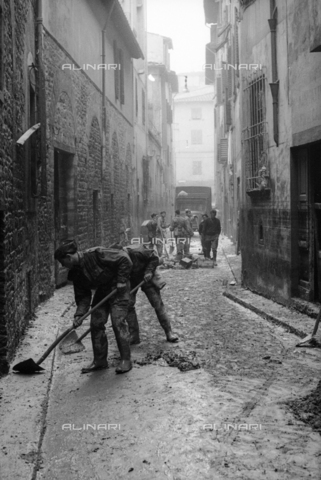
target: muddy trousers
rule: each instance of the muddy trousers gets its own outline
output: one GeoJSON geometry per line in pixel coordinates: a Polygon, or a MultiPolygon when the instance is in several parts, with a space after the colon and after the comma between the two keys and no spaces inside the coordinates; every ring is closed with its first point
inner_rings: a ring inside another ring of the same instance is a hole
{"type": "MultiPolygon", "coordinates": [[[[118,293],[94,312],[91,314],[91,335],[94,358],[94,363],[98,365],[106,362],[108,353],[108,341],[105,327],[110,313],[112,326],[121,358],[121,360],[130,360],[130,356],[129,332],[128,325],[126,320],[130,298],[129,291],[129,283],[126,291],[122,293],[118,293]]],[[[94,296],[92,306],[94,306],[110,293],[111,289],[104,287],[98,287],[94,296]]]]}
{"type": "Polygon", "coordinates": [[[205,250],[206,254],[205,257],[210,258],[210,253],[212,249],[213,256],[213,260],[216,261],[217,255],[217,251],[218,245],[219,235],[215,235],[211,236],[205,236],[204,242],[205,246],[205,250]]]}
{"type": "Polygon", "coordinates": [[[187,255],[189,253],[190,243],[189,245],[190,239],[189,237],[177,236],[175,234],[175,239],[177,250],[177,256],[179,257],[183,257],[183,255],[187,255]]]}
{"type": "MultiPolygon", "coordinates": [[[[171,324],[163,303],[160,292],[151,282],[148,282],[140,288],[142,289],[156,313],[158,320],[166,335],[171,332],[171,324]]],[[[136,298],[137,291],[131,295],[128,312],[127,321],[132,342],[139,341],[139,327],[135,308],[136,298]]],[[[131,289],[135,288],[135,286],[140,282],[136,282],[131,284],[131,289]]]]}

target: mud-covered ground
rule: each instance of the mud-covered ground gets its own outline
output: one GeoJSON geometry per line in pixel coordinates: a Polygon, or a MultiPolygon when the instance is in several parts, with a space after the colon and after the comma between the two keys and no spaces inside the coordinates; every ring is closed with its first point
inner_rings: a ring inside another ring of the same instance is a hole
{"type": "MultiPolygon", "coordinates": [[[[321,349],[295,349],[298,337],[267,321],[223,296],[226,286],[235,281],[222,246],[228,247],[228,241],[221,240],[217,268],[163,270],[162,274],[168,285],[161,292],[175,331],[181,337],[178,344],[168,343],[153,311],[142,291],[137,295],[137,309],[141,332],[141,344],[132,346],[133,370],[123,375],[115,375],[119,356],[110,322],[107,327],[110,369],[84,375],[79,372],[92,358],[90,337],[84,340],[85,350],[73,355],[64,355],[61,350],[57,350],[41,421],[43,426],[36,456],[34,446],[25,449],[25,462],[35,463],[32,480],[126,480],[185,480],[220,479],[265,480],[321,479],[321,450],[319,433],[295,415],[289,405],[300,402],[304,413],[304,398],[319,389],[321,349]]],[[[35,396],[48,372],[31,379],[35,396]]],[[[61,331],[71,323],[73,312],[71,307],[60,322],[61,331]]],[[[20,388],[21,402],[25,405],[32,392],[20,388]]],[[[79,328],[79,335],[87,328],[87,324],[79,328]]],[[[12,479],[26,478],[18,475],[12,479]]],[[[12,440],[17,449],[17,440],[12,440]]]]}
{"type": "Polygon", "coordinates": [[[287,402],[287,405],[291,408],[295,415],[295,417],[307,424],[311,425],[313,429],[321,434],[321,381],[317,384],[317,388],[308,395],[302,398],[295,400],[287,402]]]}

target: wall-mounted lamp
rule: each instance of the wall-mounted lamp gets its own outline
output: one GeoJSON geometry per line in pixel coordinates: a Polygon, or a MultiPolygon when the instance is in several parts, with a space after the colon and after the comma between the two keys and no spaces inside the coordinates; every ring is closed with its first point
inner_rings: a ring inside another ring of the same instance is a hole
{"type": "Polygon", "coordinates": [[[156,80],[152,74],[149,74],[148,77],[149,80],[153,82],[156,80]]]}

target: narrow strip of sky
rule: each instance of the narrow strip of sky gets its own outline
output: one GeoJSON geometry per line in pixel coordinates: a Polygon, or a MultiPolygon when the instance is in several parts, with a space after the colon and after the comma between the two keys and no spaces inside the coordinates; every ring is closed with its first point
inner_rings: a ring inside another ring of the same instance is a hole
{"type": "Polygon", "coordinates": [[[201,71],[205,61],[205,46],[210,40],[210,33],[209,29],[205,24],[205,19],[203,5],[203,0],[146,0],[147,8],[147,28],[148,32],[155,33],[172,38],[174,49],[170,52],[171,64],[171,69],[176,71],[176,73],[184,72],[201,71]]]}

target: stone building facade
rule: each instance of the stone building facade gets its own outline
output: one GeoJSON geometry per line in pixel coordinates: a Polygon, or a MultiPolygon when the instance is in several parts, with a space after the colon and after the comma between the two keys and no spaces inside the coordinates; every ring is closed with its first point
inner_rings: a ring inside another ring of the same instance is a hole
{"type": "Polygon", "coordinates": [[[100,244],[107,245],[119,238],[122,219],[128,224],[133,216],[142,217],[134,222],[137,228],[143,216],[138,209],[134,211],[132,201],[136,194],[133,91],[133,59],[145,57],[118,0],[108,2],[79,0],[77,4],[59,0],[52,2],[48,0],[26,1],[0,1],[0,112],[1,116],[0,201],[0,371],[5,372],[21,336],[38,304],[52,294],[55,288],[66,282],[66,271],[53,261],[54,249],[66,238],[75,237],[81,249],[100,244]],[[40,122],[40,126],[25,141],[17,142],[27,130],[40,122]],[[115,69],[109,65],[122,65],[115,69]]]}
{"type": "Polygon", "coordinates": [[[148,155],[144,175],[144,196],[146,204],[147,218],[153,213],[159,213],[166,210],[168,221],[174,214],[175,182],[175,166],[173,146],[173,103],[172,94],[179,92],[176,73],[170,69],[170,50],[174,48],[171,39],[157,34],[147,33],[148,45],[147,54],[149,79],[148,84],[148,155]]]}
{"type": "Polygon", "coordinates": [[[212,188],[212,196],[214,192],[214,140],[213,136],[214,128],[214,118],[213,114],[214,104],[214,91],[212,86],[205,86],[189,91],[182,91],[174,96],[174,141],[176,172],[176,182],[178,187],[191,186],[206,186],[212,188]]]}
{"type": "MultiPolygon", "coordinates": [[[[229,2],[205,0],[204,4],[208,23],[217,24],[217,37],[223,39],[227,32],[237,29],[239,50],[239,102],[230,102],[232,126],[239,124],[242,130],[237,135],[236,146],[240,156],[238,171],[238,201],[235,207],[240,210],[240,230],[243,282],[244,286],[283,303],[295,303],[298,296],[301,301],[316,302],[321,300],[321,196],[320,192],[321,100],[320,92],[321,84],[321,32],[320,28],[321,4],[316,0],[309,0],[305,2],[270,0],[241,0],[231,7],[237,9],[237,15],[229,21],[229,2]],[[227,24],[219,23],[225,15],[227,24]]],[[[227,164],[232,144],[227,141],[227,164]]],[[[233,206],[233,197],[227,196],[228,205],[233,206]]]]}

